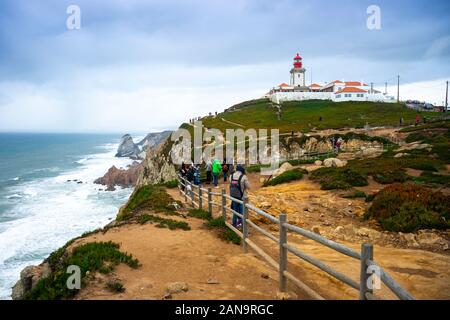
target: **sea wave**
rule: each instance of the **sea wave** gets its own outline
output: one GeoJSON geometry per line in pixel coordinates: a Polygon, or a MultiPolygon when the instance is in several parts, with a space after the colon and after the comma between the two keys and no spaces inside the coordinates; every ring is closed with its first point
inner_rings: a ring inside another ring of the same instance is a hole
{"type": "Polygon", "coordinates": [[[0,227],[0,299],[9,299],[12,285],[17,281],[21,270],[27,265],[40,263],[46,256],[69,240],[87,231],[95,229],[104,225],[114,218],[119,207],[125,202],[132,190],[119,188],[113,192],[98,191],[98,186],[93,183],[95,179],[101,176],[113,165],[117,167],[125,167],[133,162],[128,158],[114,158],[117,143],[101,153],[80,156],[80,160],[85,159],[77,168],[65,171],[54,177],[41,178],[30,181],[24,181],[8,188],[7,193],[11,200],[16,199],[11,210],[11,217],[17,216],[17,219],[7,221],[0,227]],[[68,183],[67,180],[76,180],[83,183],[68,183]]]}

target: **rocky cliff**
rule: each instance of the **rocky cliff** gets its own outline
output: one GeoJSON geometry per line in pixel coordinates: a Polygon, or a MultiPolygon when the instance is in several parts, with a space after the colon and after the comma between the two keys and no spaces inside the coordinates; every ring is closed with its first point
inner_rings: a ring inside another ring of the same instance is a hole
{"type": "Polygon", "coordinates": [[[137,180],[140,172],[142,168],[142,163],[135,162],[127,168],[123,169],[112,166],[104,176],[99,178],[94,181],[94,183],[103,185],[107,186],[106,191],[115,191],[115,186],[119,186],[124,188],[131,187],[135,186],[137,180]]]}
{"type": "Polygon", "coordinates": [[[140,156],[141,151],[138,145],[135,144],[131,135],[127,134],[125,134],[121,139],[117,152],[115,156],[118,157],[128,157],[132,159],[141,159],[141,154],[140,156]]]}

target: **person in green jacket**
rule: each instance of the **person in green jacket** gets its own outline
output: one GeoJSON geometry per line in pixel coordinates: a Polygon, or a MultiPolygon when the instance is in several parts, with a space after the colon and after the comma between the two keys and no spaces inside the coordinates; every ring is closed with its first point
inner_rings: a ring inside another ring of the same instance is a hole
{"type": "Polygon", "coordinates": [[[213,162],[212,166],[213,182],[215,187],[217,188],[218,186],[219,175],[222,170],[221,162],[217,159],[214,159],[213,162]]]}

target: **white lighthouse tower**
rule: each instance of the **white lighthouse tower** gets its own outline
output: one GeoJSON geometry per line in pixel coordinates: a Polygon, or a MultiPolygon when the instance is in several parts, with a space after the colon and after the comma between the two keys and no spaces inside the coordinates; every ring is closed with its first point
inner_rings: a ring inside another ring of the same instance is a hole
{"type": "Polygon", "coordinates": [[[290,71],[291,76],[290,77],[290,85],[294,87],[305,87],[305,73],[306,69],[302,67],[302,60],[301,56],[297,53],[297,54],[294,58],[293,68],[290,71]]]}

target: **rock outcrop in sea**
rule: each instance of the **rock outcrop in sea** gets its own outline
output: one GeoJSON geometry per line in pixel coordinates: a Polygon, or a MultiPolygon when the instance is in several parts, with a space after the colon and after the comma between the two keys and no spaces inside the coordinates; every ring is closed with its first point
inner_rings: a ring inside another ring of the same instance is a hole
{"type": "Polygon", "coordinates": [[[135,186],[137,180],[141,169],[142,169],[142,165],[137,162],[133,162],[128,168],[124,169],[113,166],[109,169],[105,175],[95,180],[94,183],[103,185],[107,186],[106,191],[114,191],[116,186],[120,186],[124,188],[131,187],[135,186]]]}
{"type": "Polygon", "coordinates": [[[132,159],[141,159],[140,155],[141,151],[139,147],[134,143],[133,139],[130,134],[125,134],[121,139],[117,152],[115,156],[118,157],[128,157],[132,159]]]}
{"type": "Polygon", "coordinates": [[[145,153],[148,149],[157,147],[167,139],[173,131],[165,131],[161,132],[156,132],[147,134],[142,140],[135,144],[130,134],[125,134],[122,138],[117,151],[116,157],[128,157],[137,160],[141,160],[145,158],[145,153]]]}

